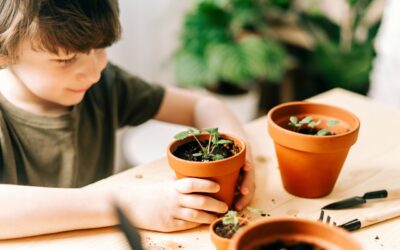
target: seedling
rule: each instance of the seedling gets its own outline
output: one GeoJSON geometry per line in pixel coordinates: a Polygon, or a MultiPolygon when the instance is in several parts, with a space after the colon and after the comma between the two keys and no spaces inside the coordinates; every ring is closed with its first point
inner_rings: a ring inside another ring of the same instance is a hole
{"type": "MultiPolygon", "coordinates": [[[[229,210],[222,218],[222,223],[216,226],[215,230],[216,234],[220,235],[222,237],[226,238],[230,238],[242,227],[247,223],[243,220],[240,220],[239,215],[238,217],[238,212],[233,210],[229,210]]],[[[266,213],[262,210],[257,208],[247,207],[247,210],[253,213],[257,214],[261,216],[266,216],[266,213]]]]}
{"type": "Polygon", "coordinates": [[[228,211],[226,215],[225,214],[222,221],[223,225],[233,225],[232,228],[233,231],[236,232],[238,231],[240,227],[239,220],[237,215],[237,211],[231,210],[229,211],[228,211]]]}
{"type": "MultiPolygon", "coordinates": [[[[309,116],[307,116],[300,120],[295,116],[290,116],[288,125],[292,127],[295,132],[306,134],[316,135],[321,136],[334,135],[334,133],[330,131],[330,130],[326,128],[319,129],[315,128],[322,122],[320,120],[316,121],[314,121],[313,117],[309,116]]],[[[327,123],[327,127],[331,127],[338,124],[340,122],[337,120],[328,120],[327,123]]]]}
{"type": "Polygon", "coordinates": [[[222,223],[216,226],[214,230],[215,230],[215,233],[222,237],[230,239],[231,238],[232,238],[235,233],[243,226],[244,222],[240,220],[238,216],[237,211],[231,210],[224,215],[222,219],[222,223]]]}
{"type": "Polygon", "coordinates": [[[187,130],[179,133],[173,137],[178,140],[182,140],[188,137],[192,136],[200,147],[199,151],[192,154],[193,157],[201,157],[202,161],[213,161],[223,159],[226,157],[222,154],[218,153],[218,149],[226,144],[230,144],[234,142],[224,139],[220,139],[219,136],[218,128],[212,128],[200,129],[202,130],[196,129],[191,128],[187,130]],[[204,133],[209,133],[209,138],[207,143],[202,142],[198,139],[198,135],[204,133]]]}

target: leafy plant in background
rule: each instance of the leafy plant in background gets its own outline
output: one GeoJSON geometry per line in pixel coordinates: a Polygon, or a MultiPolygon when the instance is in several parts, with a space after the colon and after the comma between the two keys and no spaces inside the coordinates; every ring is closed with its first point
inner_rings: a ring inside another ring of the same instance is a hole
{"type": "Polygon", "coordinates": [[[363,22],[366,11],[372,1],[370,0],[348,0],[350,8],[350,14],[346,20],[339,26],[329,23],[327,19],[322,16],[320,12],[311,12],[303,16],[303,21],[309,28],[311,32],[316,39],[316,47],[313,55],[312,64],[318,72],[324,79],[330,87],[343,87],[361,93],[366,93],[369,86],[369,74],[372,67],[372,61],[374,57],[373,39],[375,38],[380,22],[378,22],[369,27],[363,22]]]}
{"type": "Polygon", "coordinates": [[[260,79],[279,82],[286,70],[286,52],[280,44],[266,35],[267,28],[264,21],[262,6],[264,1],[260,0],[200,0],[195,4],[194,9],[185,16],[182,30],[181,43],[175,55],[176,79],[181,86],[209,86],[221,83],[233,85],[245,85],[260,79]]]}
{"type": "MultiPolygon", "coordinates": [[[[310,36],[313,42],[310,53],[294,55],[297,60],[299,65],[304,69],[317,81],[323,82],[329,88],[336,87],[340,87],[365,94],[369,86],[369,73],[372,67],[372,62],[374,55],[373,41],[375,37],[380,24],[380,17],[373,21],[368,18],[367,13],[374,0],[348,0],[346,1],[349,12],[340,22],[336,22],[330,18],[320,7],[323,1],[314,0],[302,1],[276,0],[274,1],[269,1],[269,8],[266,9],[267,23],[274,23],[295,25],[310,36]]],[[[329,2],[334,5],[335,1],[329,2]]]]}

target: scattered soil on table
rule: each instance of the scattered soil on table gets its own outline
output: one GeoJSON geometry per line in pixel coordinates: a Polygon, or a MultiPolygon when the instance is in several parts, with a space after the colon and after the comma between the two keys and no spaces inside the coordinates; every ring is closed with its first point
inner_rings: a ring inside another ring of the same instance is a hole
{"type": "Polygon", "coordinates": [[[267,157],[260,155],[259,155],[255,157],[255,161],[261,163],[263,163],[267,162],[267,157]]]}

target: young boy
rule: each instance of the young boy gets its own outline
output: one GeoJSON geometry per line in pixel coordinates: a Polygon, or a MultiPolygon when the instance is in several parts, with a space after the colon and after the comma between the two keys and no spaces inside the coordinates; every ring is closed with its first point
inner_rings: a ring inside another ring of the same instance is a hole
{"type": "MultiPolygon", "coordinates": [[[[152,118],[197,127],[218,127],[223,131],[244,137],[244,133],[239,123],[221,102],[211,97],[200,97],[184,90],[150,85],[107,63],[105,48],[118,40],[120,33],[117,0],[68,0],[0,0],[0,67],[0,124],[0,239],[26,236],[68,230],[116,225],[111,204],[115,200],[126,209],[137,226],[146,229],[162,231],[184,230],[215,219],[215,213],[223,213],[228,209],[225,203],[199,193],[218,192],[219,184],[206,180],[190,178],[155,184],[145,188],[136,186],[131,180],[115,185],[107,185],[107,181],[93,183],[112,175],[115,129],[128,125],[138,125],[152,118]]],[[[254,192],[254,170],[246,163],[241,189],[242,196],[234,207],[241,209],[250,202],[254,192]]]]}

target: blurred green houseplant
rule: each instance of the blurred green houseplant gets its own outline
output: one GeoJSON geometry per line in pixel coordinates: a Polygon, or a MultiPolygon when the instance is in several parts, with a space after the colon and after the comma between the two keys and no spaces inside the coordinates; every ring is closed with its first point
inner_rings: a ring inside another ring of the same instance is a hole
{"type": "Polygon", "coordinates": [[[373,46],[373,42],[380,24],[380,17],[381,11],[377,5],[373,6],[374,0],[349,0],[341,1],[346,7],[341,20],[333,20],[321,7],[323,2],[330,4],[332,8],[337,7],[338,2],[333,1],[305,0],[298,1],[284,0],[270,1],[270,6],[267,10],[267,23],[277,23],[281,26],[285,25],[294,26],[306,33],[311,38],[312,44],[306,49],[309,49],[308,53],[299,53],[292,56],[297,59],[299,67],[303,68],[314,81],[323,83],[326,89],[337,87],[341,87],[346,89],[364,94],[367,92],[369,85],[369,74],[372,67],[372,61],[375,55],[373,46]],[[375,11],[375,17],[371,15],[375,11]]]}
{"type": "Polygon", "coordinates": [[[176,76],[178,84],[185,87],[218,87],[218,85],[246,87],[252,83],[261,80],[275,82],[279,82],[286,70],[286,56],[284,48],[277,42],[266,35],[266,27],[263,14],[263,0],[200,0],[195,3],[192,10],[185,15],[181,37],[181,43],[174,57],[176,76]]]}

